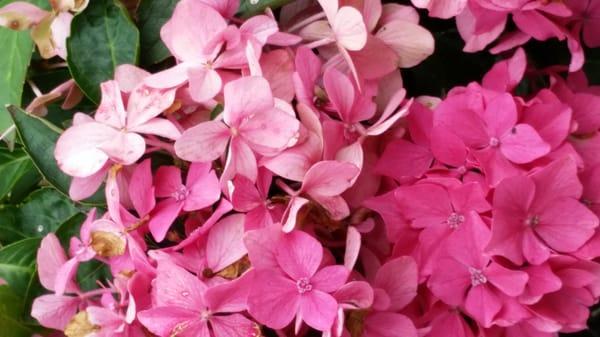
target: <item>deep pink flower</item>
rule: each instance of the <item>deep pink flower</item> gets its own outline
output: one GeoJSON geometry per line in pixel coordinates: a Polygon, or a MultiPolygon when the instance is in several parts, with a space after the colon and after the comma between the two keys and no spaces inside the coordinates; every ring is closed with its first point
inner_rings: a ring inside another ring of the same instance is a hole
{"type": "Polygon", "coordinates": [[[471,221],[472,225],[461,232],[462,240],[451,240],[447,246],[446,257],[440,257],[435,266],[431,277],[428,283],[432,292],[446,303],[451,305],[464,307],[467,313],[471,315],[478,323],[485,327],[489,327],[503,307],[507,296],[515,297],[523,293],[528,279],[527,273],[509,269],[494,261],[483,252],[490,236],[490,231],[476,213],[472,212],[466,216],[472,217],[471,221]]]}
{"type": "Polygon", "coordinates": [[[248,309],[251,315],[260,322],[274,329],[281,329],[290,323],[296,317],[297,324],[303,321],[317,330],[326,331],[332,327],[339,304],[331,294],[345,284],[349,272],[345,267],[336,265],[319,268],[323,257],[323,248],[318,241],[306,233],[299,231],[293,231],[280,237],[273,249],[273,255],[265,255],[263,247],[247,244],[251,261],[255,267],[253,280],[248,299],[248,309]]]}
{"type": "Polygon", "coordinates": [[[185,184],[183,184],[181,177],[181,172],[176,166],[161,166],[156,173],[154,178],[156,191],[156,197],[165,199],[157,204],[148,224],[150,230],[155,239],[159,242],[163,240],[168,230],[181,211],[187,212],[201,209],[209,206],[219,200],[221,193],[220,187],[217,176],[211,168],[210,163],[195,163],[190,166],[185,184]]]}
{"type": "Polygon", "coordinates": [[[508,178],[501,182],[495,192],[493,207],[492,236],[487,250],[491,253],[501,255],[520,265],[525,261],[538,265],[547,260],[552,252],[567,253],[574,252],[592,237],[598,224],[598,218],[584,205],[578,201],[583,189],[577,178],[575,162],[570,157],[555,161],[528,176],[517,176],[508,178]]]}

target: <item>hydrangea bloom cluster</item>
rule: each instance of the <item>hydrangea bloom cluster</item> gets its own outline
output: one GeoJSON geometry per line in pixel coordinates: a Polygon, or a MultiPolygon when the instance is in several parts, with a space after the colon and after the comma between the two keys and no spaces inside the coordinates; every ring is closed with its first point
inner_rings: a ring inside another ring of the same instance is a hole
{"type": "MultiPolygon", "coordinates": [[[[546,337],[585,329],[590,307],[600,298],[599,190],[600,176],[600,88],[589,85],[578,63],[583,59],[579,40],[593,46],[598,38],[595,1],[413,0],[415,6],[428,8],[433,17],[456,17],[468,50],[479,50],[499,38],[510,14],[519,30],[502,36],[496,50],[512,49],[530,39],[566,38],[575,58],[569,74],[528,68],[526,53],[519,48],[494,65],[481,81],[452,89],[445,97],[407,97],[399,68],[414,67],[434,52],[434,37],[420,25],[415,7],[371,1],[326,0],[294,2],[282,8],[277,20],[271,10],[243,21],[234,16],[240,4],[234,0],[181,0],[160,33],[162,40],[176,60],[176,65],[153,74],[129,64],[118,67],[113,80],[101,84],[102,101],[93,116],[79,112],[57,141],[54,155],[60,169],[73,178],[69,191],[72,200],[83,200],[103,189],[107,208],[91,210],[77,235],[64,248],[55,234],[45,236],[37,253],[40,282],[49,292],[35,299],[30,313],[44,326],[68,337],[143,336],[259,337],[264,335],[346,337],[546,337]],[[93,259],[110,268],[111,280],[99,280],[97,290],[82,290],[75,277],[80,268],[93,259]],[[516,89],[526,76],[547,78],[547,85],[519,96],[516,89]]],[[[66,93],[65,84],[51,95],[38,98],[36,109],[66,93]]],[[[32,9],[0,10],[2,19],[32,9]]],[[[86,5],[77,1],[63,13],[86,5]]]]}

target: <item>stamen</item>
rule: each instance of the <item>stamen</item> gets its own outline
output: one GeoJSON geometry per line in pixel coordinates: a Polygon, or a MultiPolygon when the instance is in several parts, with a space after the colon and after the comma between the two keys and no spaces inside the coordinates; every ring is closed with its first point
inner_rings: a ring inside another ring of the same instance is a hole
{"type": "Polygon", "coordinates": [[[469,267],[469,271],[471,275],[471,280],[472,286],[476,286],[487,283],[487,278],[481,270],[471,267],[469,267]]]}
{"type": "Polygon", "coordinates": [[[308,278],[300,278],[296,283],[298,291],[300,294],[304,294],[304,293],[312,290],[312,286],[308,278]]]}
{"type": "Polygon", "coordinates": [[[171,194],[172,197],[178,202],[184,201],[187,197],[189,195],[189,191],[185,186],[181,185],[176,191],[171,194]]]}
{"type": "Polygon", "coordinates": [[[464,221],[465,219],[463,215],[455,212],[454,212],[452,213],[451,213],[447,220],[447,222],[450,228],[455,229],[459,227],[464,221]]]}

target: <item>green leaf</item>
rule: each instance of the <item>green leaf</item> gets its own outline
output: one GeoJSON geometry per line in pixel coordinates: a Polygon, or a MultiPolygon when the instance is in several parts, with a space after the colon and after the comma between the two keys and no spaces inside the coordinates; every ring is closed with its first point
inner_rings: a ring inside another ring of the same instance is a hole
{"type": "Polygon", "coordinates": [[[36,255],[41,239],[39,238],[28,238],[3,247],[0,251],[0,278],[4,279],[18,296],[25,297],[28,291],[28,287],[32,277],[37,277],[35,270],[35,265],[36,255]]]}
{"type": "Polygon", "coordinates": [[[140,31],[141,53],[141,63],[145,65],[151,65],[162,61],[170,56],[170,53],[162,41],[160,35],[160,29],[172,15],[175,6],[179,0],[142,0],[137,10],[137,20],[140,31]]]}
{"type": "MultiPolygon", "coordinates": [[[[5,106],[8,104],[20,105],[23,88],[33,48],[33,44],[28,31],[17,32],[1,27],[0,28],[0,45],[4,49],[0,56],[0,134],[2,134],[13,125],[5,106]]],[[[10,132],[5,140],[13,143],[15,132],[10,132]]],[[[12,2],[13,1],[0,1],[0,7],[12,2]]]]}
{"type": "Polygon", "coordinates": [[[237,15],[243,18],[247,18],[256,15],[264,13],[265,9],[270,8],[274,10],[287,4],[293,1],[291,0],[253,0],[255,1],[247,0],[242,0],[237,15]]]}
{"type": "Polygon", "coordinates": [[[52,188],[43,188],[33,192],[19,208],[18,219],[21,225],[21,231],[28,237],[42,237],[51,232],[55,231],[64,223],[80,212],[80,210],[74,206],[70,199],[52,188]]]}
{"type": "Polygon", "coordinates": [[[59,226],[55,232],[56,235],[59,239],[64,248],[69,246],[70,238],[74,236],[79,236],[81,226],[86,219],[86,215],[82,213],[77,213],[68,219],[59,226]]]}
{"type": "Polygon", "coordinates": [[[4,199],[12,190],[15,185],[25,176],[31,171],[36,172],[36,170],[27,154],[21,149],[17,149],[11,153],[7,148],[0,147],[0,200],[4,199]]]}
{"type": "Polygon", "coordinates": [[[21,230],[18,220],[18,213],[19,211],[17,207],[10,205],[6,206],[2,205],[0,209],[0,244],[8,244],[23,239],[27,237],[21,230]]]}
{"type": "Polygon", "coordinates": [[[77,283],[83,291],[88,291],[99,288],[98,287],[97,281],[104,283],[108,280],[112,279],[111,273],[108,265],[96,260],[90,260],[90,261],[80,264],[77,273],[77,283]]]}
{"type": "Polygon", "coordinates": [[[9,286],[0,286],[0,336],[7,337],[30,337],[33,331],[19,320],[23,306],[22,301],[12,290],[9,286]]]}
{"type": "Polygon", "coordinates": [[[115,68],[121,64],[137,64],[139,52],[139,33],[136,27],[129,17],[126,9],[117,0],[95,0],[90,2],[85,11],[74,17],[71,26],[71,34],[67,41],[68,56],[67,60],[70,71],[74,79],[85,94],[97,104],[100,99],[100,83],[113,78],[115,68]]]}
{"type": "MultiPolygon", "coordinates": [[[[9,106],[9,110],[12,116],[25,150],[40,173],[51,186],[66,195],[68,194],[71,178],[62,172],[58,167],[54,157],[54,152],[55,144],[60,134],[61,130],[52,124],[41,118],[29,115],[22,110],[14,106],[9,106]]],[[[99,190],[96,194],[83,202],[85,204],[100,205],[104,203],[104,194],[99,190]]]]}

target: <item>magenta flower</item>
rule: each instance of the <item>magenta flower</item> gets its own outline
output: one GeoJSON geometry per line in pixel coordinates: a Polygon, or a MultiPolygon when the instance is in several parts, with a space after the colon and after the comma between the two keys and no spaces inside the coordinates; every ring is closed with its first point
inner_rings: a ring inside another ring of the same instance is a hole
{"type": "Polygon", "coordinates": [[[255,267],[253,280],[248,298],[248,309],[251,315],[260,322],[274,329],[280,329],[286,326],[296,317],[296,325],[303,321],[317,330],[326,331],[332,327],[338,308],[338,303],[331,294],[345,284],[350,272],[345,267],[336,265],[320,267],[323,257],[323,249],[318,241],[306,233],[299,231],[294,231],[280,237],[271,254],[266,254],[264,247],[247,244],[251,261],[255,267]]]}
{"type": "Polygon", "coordinates": [[[543,140],[535,129],[529,124],[518,123],[518,114],[516,105],[512,96],[508,94],[495,95],[479,89],[475,86],[470,86],[462,93],[448,97],[436,110],[434,114],[434,125],[443,128],[448,132],[457,136],[479,161],[490,184],[495,185],[505,178],[518,172],[518,168],[514,165],[528,163],[545,155],[550,151],[550,146],[543,140]]]}
{"type": "Polygon", "coordinates": [[[192,164],[189,169],[186,181],[184,185],[181,178],[181,172],[176,166],[163,166],[159,168],[154,178],[156,190],[156,197],[165,199],[157,204],[153,212],[148,225],[153,236],[159,242],[163,240],[168,230],[173,222],[179,215],[182,210],[187,212],[201,209],[209,206],[219,200],[221,193],[219,182],[217,177],[210,164],[192,164]]]}
{"type": "Polygon", "coordinates": [[[493,213],[492,236],[487,250],[491,253],[501,255],[520,265],[525,261],[537,265],[546,261],[553,252],[570,253],[576,251],[592,237],[600,222],[595,214],[578,201],[582,193],[582,187],[577,178],[575,163],[570,157],[555,161],[528,176],[517,176],[504,180],[498,187],[495,193],[493,213]]]}
{"type": "Polygon", "coordinates": [[[523,293],[528,279],[528,274],[524,272],[511,270],[494,261],[488,256],[484,254],[483,250],[489,239],[489,230],[477,214],[472,212],[466,216],[472,217],[471,226],[461,233],[463,239],[450,241],[447,247],[447,255],[438,260],[428,284],[435,295],[449,305],[462,306],[480,324],[485,327],[491,326],[496,316],[504,306],[506,296],[515,297],[523,293]]]}

